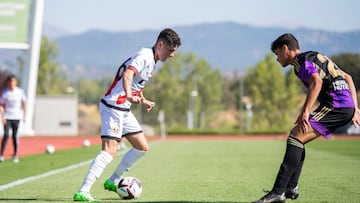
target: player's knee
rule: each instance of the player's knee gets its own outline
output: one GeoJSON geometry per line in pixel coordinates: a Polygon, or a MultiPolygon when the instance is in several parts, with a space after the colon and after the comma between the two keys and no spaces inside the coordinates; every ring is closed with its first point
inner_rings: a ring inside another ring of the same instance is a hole
{"type": "Polygon", "coordinates": [[[289,137],[293,137],[298,138],[300,136],[301,132],[298,126],[295,126],[295,127],[291,129],[289,136],[289,137]]]}
{"type": "Polygon", "coordinates": [[[146,144],[139,147],[141,148],[137,149],[141,151],[148,152],[149,150],[149,146],[150,145],[146,144]]]}
{"type": "Polygon", "coordinates": [[[103,150],[105,151],[109,154],[114,158],[116,156],[117,150],[116,149],[112,149],[108,148],[103,150]]]}
{"type": "Polygon", "coordinates": [[[147,152],[149,149],[149,145],[145,142],[143,143],[138,143],[134,145],[133,144],[133,148],[139,151],[142,151],[147,152]]]}

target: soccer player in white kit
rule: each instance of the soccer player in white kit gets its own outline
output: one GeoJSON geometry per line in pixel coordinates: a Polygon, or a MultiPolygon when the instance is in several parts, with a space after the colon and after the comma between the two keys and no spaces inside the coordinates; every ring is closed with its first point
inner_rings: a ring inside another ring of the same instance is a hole
{"type": "Polygon", "coordinates": [[[126,60],[119,68],[113,82],[101,100],[99,106],[102,124],[101,129],[102,149],[95,158],[91,164],[80,188],[73,196],[73,201],[92,202],[100,201],[91,196],[90,191],[92,186],[102,173],[104,169],[112,160],[116,155],[118,144],[122,137],[126,137],[129,142],[132,146],[124,156],[111,177],[105,181],[103,189],[116,192],[118,183],[125,172],[129,170],[136,162],[140,158],[145,155],[149,148],[148,144],[141,127],[137,120],[130,110],[132,103],[146,105],[148,112],[154,107],[155,103],[145,98],[143,94],[143,90],[145,85],[152,75],[157,61],[165,62],[168,58],[173,57],[176,50],[182,44],[179,35],[173,30],[168,28],[161,31],[154,46],[150,48],[143,48],[138,52],[126,60]]]}

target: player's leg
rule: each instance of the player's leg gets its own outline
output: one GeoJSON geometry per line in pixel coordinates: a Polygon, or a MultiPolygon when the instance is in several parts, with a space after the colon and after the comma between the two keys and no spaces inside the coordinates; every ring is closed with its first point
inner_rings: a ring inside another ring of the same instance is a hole
{"type": "Polygon", "coordinates": [[[299,191],[298,184],[300,176],[302,169],[303,164],[305,159],[305,147],[304,147],[299,165],[296,169],[291,177],[287,186],[287,188],[285,192],[285,197],[291,199],[297,199],[299,195],[299,191]]]}
{"type": "Polygon", "coordinates": [[[9,126],[8,121],[4,126],[4,133],[1,145],[0,158],[1,163],[3,160],[4,162],[4,153],[6,145],[8,140],[9,134],[9,126]]]}
{"type": "Polygon", "coordinates": [[[90,195],[90,190],[92,186],[102,173],[105,167],[111,162],[113,158],[116,154],[118,141],[120,140],[122,132],[122,128],[123,112],[111,109],[100,104],[100,111],[102,124],[101,129],[102,149],[97,155],[90,165],[90,166],[81,186],[78,191],[74,195],[73,199],[76,201],[98,201],[90,195]]]}
{"type": "MultiPolygon", "coordinates": [[[[320,135],[324,136],[325,138],[329,138],[332,132],[337,128],[351,121],[352,117],[354,113],[354,109],[348,108],[330,108],[323,106],[319,106],[311,115],[309,119],[310,124],[312,128],[307,132],[303,133],[299,127],[297,126],[293,129],[287,143],[287,147],[284,158],[277,176],[275,182],[274,186],[272,191],[256,202],[265,202],[264,199],[270,198],[279,199],[281,192],[285,197],[284,192],[286,190],[288,191],[296,188],[290,189],[295,185],[297,185],[300,175],[302,167],[303,162],[305,158],[305,152],[304,145],[309,142],[315,139],[320,135]]],[[[291,198],[292,194],[287,197],[291,198]]],[[[282,201],[285,201],[282,196],[282,201]]],[[[272,202],[271,200],[266,202],[272,202]]]]}
{"type": "Polygon", "coordinates": [[[19,161],[17,154],[18,154],[18,142],[19,144],[18,137],[18,132],[19,122],[21,121],[17,120],[11,120],[10,124],[11,126],[12,131],[13,135],[12,133],[13,149],[14,147],[13,161],[14,163],[18,163],[19,161]]]}
{"type": "MultiPolygon", "coordinates": [[[[286,198],[292,199],[296,199],[299,195],[298,183],[302,169],[303,164],[305,159],[306,151],[304,146],[298,167],[295,170],[288,183],[285,193],[286,198]]],[[[294,128],[294,136],[301,141],[304,145],[320,136],[316,131],[312,130],[310,130],[314,133],[300,133],[298,128],[294,128]]]]}
{"type": "Polygon", "coordinates": [[[92,186],[95,182],[100,176],[107,165],[112,161],[113,157],[112,152],[117,149],[117,141],[113,139],[107,138],[102,138],[102,149],[97,155],[90,165],[90,166],[81,186],[78,191],[74,196],[74,200],[79,201],[98,201],[90,195],[90,190],[92,186]]]}
{"type": "Polygon", "coordinates": [[[125,138],[127,138],[129,142],[133,147],[126,152],[121,161],[114,172],[109,179],[105,181],[104,186],[105,189],[107,190],[116,192],[116,186],[120,181],[120,180],[125,173],[126,172],[142,157],[145,155],[148,150],[148,145],[145,137],[143,133],[138,133],[134,135],[129,135],[125,138]]]}
{"type": "Polygon", "coordinates": [[[285,194],[286,198],[296,199],[299,195],[298,188],[298,183],[302,169],[303,164],[305,159],[305,144],[315,139],[320,136],[318,133],[311,128],[308,132],[303,133],[297,125],[291,132],[292,137],[293,138],[289,137],[285,154],[284,159],[282,163],[277,177],[274,186],[273,190],[277,193],[283,192],[285,188],[285,194]]]}
{"type": "Polygon", "coordinates": [[[117,142],[117,141],[112,139],[106,138],[102,138],[102,150],[100,151],[92,162],[85,177],[82,185],[79,190],[80,191],[85,192],[89,192],[92,186],[102,173],[105,167],[112,161],[114,152],[113,154],[112,152],[114,147],[116,150],[117,142]]]}
{"type": "Polygon", "coordinates": [[[139,159],[145,155],[149,148],[148,142],[147,142],[146,138],[143,133],[140,125],[136,119],[130,111],[125,118],[124,123],[124,133],[126,133],[126,137],[129,142],[132,146],[123,157],[121,161],[114,172],[109,179],[105,181],[104,186],[105,189],[113,191],[117,189],[112,185],[116,186],[125,172],[127,172],[139,159]]]}
{"type": "MultiPolygon", "coordinates": [[[[344,125],[348,122],[350,122],[353,114],[353,110],[348,108],[342,109],[329,109],[329,108],[321,106],[315,110],[311,115],[312,115],[309,120],[310,124],[314,130],[317,135],[322,135],[328,139],[332,131],[340,126],[344,125]]],[[[292,176],[289,181],[285,195],[287,198],[296,199],[299,194],[298,183],[304,159],[305,159],[305,147],[303,153],[299,167],[295,170],[292,176]]],[[[304,136],[300,133],[297,133],[300,140],[305,144],[317,138],[316,136],[304,136]]]]}
{"type": "Polygon", "coordinates": [[[300,175],[302,164],[304,156],[304,143],[314,139],[319,136],[311,129],[305,133],[301,133],[300,129],[297,125],[291,132],[287,140],[287,144],[285,154],[281,165],[279,170],[273,187],[271,191],[267,194],[255,202],[261,203],[262,202],[285,202],[286,197],[285,196],[285,192],[292,177],[294,178],[293,181],[297,183],[298,179],[300,175]],[[294,175],[295,171],[298,174],[294,175]]]}

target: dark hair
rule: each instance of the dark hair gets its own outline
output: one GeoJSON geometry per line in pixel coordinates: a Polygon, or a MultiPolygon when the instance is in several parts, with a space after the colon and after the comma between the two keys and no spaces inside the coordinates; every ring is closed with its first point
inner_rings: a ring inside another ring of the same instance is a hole
{"type": "Polygon", "coordinates": [[[276,40],[272,42],[271,46],[271,50],[274,52],[276,49],[281,48],[282,48],[283,45],[287,45],[290,50],[293,50],[300,49],[300,47],[298,41],[295,37],[295,36],[290,33],[285,33],[277,38],[276,40]]]}
{"type": "Polygon", "coordinates": [[[11,74],[7,76],[6,81],[8,82],[14,78],[16,79],[16,76],[13,74],[11,74]]]}
{"type": "Polygon", "coordinates": [[[181,40],[178,34],[173,30],[169,28],[165,28],[167,29],[162,30],[159,35],[157,39],[157,42],[162,41],[166,44],[172,47],[179,47],[181,44],[181,40]]]}

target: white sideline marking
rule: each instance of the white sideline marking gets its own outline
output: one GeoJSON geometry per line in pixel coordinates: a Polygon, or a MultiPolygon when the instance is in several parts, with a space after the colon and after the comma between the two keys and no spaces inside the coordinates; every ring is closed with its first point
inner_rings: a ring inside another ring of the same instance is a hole
{"type": "MultiPolygon", "coordinates": [[[[8,189],[19,185],[24,184],[31,181],[47,177],[53,175],[57,174],[70,170],[75,169],[84,165],[88,164],[94,160],[92,159],[87,161],[86,161],[76,164],[71,165],[63,168],[57,169],[44,173],[38,175],[32,176],[22,179],[17,180],[13,182],[7,183],[9,184],[0,185],[0,191],[8,189]]],[[[119,152],[118,151],[117,156],[124,153],[126,151],[124,150],[123,150],[119,152]]]]}
{"type": "Polygon", "coordinates": [[[60,173],[73,169],[77,168],[86,164],[90,163],[93,160],[89,160],[77,164],[71,165],[67,167],[54,170],[38,175],[34,176],[32,176],[22,179],[17,180],[13,182],[6,184],[0,186],[0,191],[8,189],[12,187],[14,187],[31,181],[46,177],[56,174],[60,173]]]}
{"type": "MultiPolygon", "coordinates": [[[[24,184],[28,182],[46,177],[60,173],[70,170],[75,169],[84,165],[88,164],[94,160],[92,159],[87,161],[86,161],[76,164],[71,165],[67,167],[62,168],[50,171],[39,175],[27,177],[27,178],[17,180],[13,182],[7,183],[9,184],[0,185],[0,191],[2,191],[19,185],[24,184]]],[[[123,151],[119,151],[116,156],[123,154],[128,151],[126,150],[121,150],[123,151]]],[[[160,141],[152,141],[154,142],[150,142],[149,145],[152,145],[160,141]]]]}

